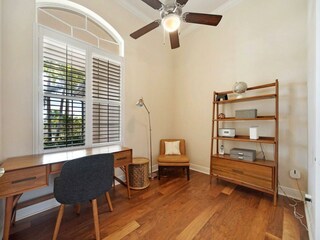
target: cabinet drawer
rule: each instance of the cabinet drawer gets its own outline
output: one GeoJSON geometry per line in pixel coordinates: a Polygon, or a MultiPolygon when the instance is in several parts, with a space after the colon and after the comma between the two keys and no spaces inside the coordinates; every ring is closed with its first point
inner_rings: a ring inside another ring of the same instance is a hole
{"type": "Polygon", "coordinates": [[[114,153],[114,165],[115,167],[119,167],[124,165],[128,165],[128,164],[132,163],[132,155],[130,150],[126,150],[128,151],[125,151],[114,153]]]}
{"type": "Polygon", "coordinates": [[[42,187],[47,186],[47,175],[46,166],[38,166],[40,167],[35,167],[18,170],[6,172],[0,179],[0,198],[6,196],[14,195],[28,191],[28,190],[42,187]]]}
{"type": "Polygon", "coordinates": [[[216,158],[212,158],[211,174],[223,177],[237,181],[241,184],[242,183],[257,187],[266,189],[273,190],[273,167],[243,162],[216,158]]]}

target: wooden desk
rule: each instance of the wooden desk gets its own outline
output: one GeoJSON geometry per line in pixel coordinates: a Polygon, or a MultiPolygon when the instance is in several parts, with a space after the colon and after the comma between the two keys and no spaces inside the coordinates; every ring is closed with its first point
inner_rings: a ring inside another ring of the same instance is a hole
{"type": "Polygon", "coordinates": [[[132,161],[132,149],[126,148],[118,145],[116,146],[112,146],[89,148],[78,150],[54,153],[23,156],[6,159],[0,166],[5,169],[5,174],[0,179],[0,198],[6,198],[4,230],[3,240],[9,240],[10,228],[12,220],[13,212],[21,195],[25,192],[48,186],[48,178],[50,174],[55,174],[60,172],[64,162],[78,158],[98,154],[113,153],[114,157],[114,168],[120,167],[125,173],[126,179],[126,183],[122,182],[120,179],[116,178],[120,183],[125,184],[127,188],[128,198],[131,197],[130,192],[128,170],[128,166],[132,161]]]}

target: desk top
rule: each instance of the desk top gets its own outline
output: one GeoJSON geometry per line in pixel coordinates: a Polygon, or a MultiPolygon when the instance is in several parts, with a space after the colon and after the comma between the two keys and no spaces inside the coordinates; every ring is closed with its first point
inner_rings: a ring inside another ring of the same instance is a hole
{"type": "Polygon", "coordinates": [[[9,171],[21,169],[38,166],[52,164],[66,161],[71,160],[82,157],[87,156],[98,154],[114,153],[128,150],[132,150],[131,149],[117,145],[113,145],[111,146],[107,146],[90,148],[80,149],[69,151],[58,152],[23,156],[14,157],[6,159],[0,166],[0,167],[4,168],[6,172],[9,171]]]}

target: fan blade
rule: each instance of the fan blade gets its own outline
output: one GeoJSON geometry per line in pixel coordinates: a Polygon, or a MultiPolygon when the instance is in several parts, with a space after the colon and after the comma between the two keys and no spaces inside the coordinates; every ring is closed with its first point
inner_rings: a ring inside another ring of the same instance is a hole
{"type": "Polygon", "coordinates": [[[130,35],[132,38],[136,39],[151,31],[159,26],[160,26],[160,20],[157,20],[147,25],[132,33],[130,35]]]}
{"type": "Polygon", "coordinates": [[[178,30],[177,30],[173,32],[168,33],[170,34],[171,49],[174,49],[180,47],[179,39],[178,30]]]}
{"type": "Polygon", "coordinates": [[[204,14],[200,13],[193,13],[187,12],[183,14],[183,19],[185,22],[192,23],[208,25],[217,26],[219,23],[222,17],[221,15],[204,14]]]}
{"type": "Polygon", "coordinates": [[[189,0],[176,0],[176,3],[180,5],[181,7],[185,6],[188,1],[189,0]]]}
{"type": "Polygon", "coordinates": [[[162,7],[162,3],[158,0],[142,0],[142,1],[151,7],[156,10],[160,10],[162,7]]]}

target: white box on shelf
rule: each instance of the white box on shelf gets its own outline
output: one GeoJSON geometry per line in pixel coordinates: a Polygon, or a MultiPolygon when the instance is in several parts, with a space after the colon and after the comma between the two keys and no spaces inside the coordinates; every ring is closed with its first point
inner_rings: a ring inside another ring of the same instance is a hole
{"type": "Polygon", "coordinates": [[[250,139],[254,139],[255,140],[259,139],[258,131],[258,127],[256,126],[252,127],[250,127],[250,131],[249,129],[250,135],[250,139]]]}

